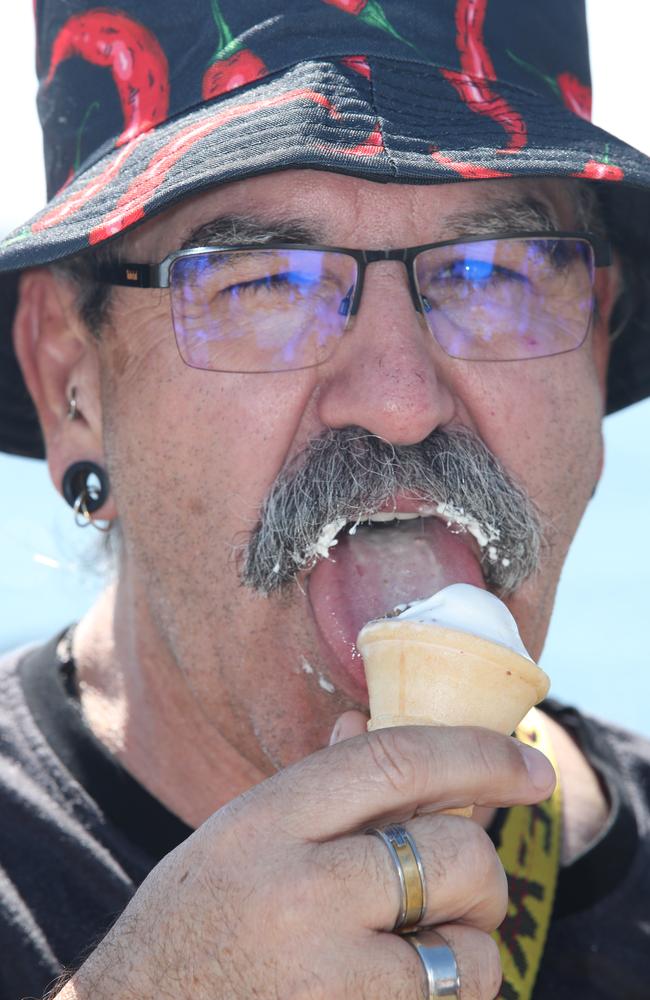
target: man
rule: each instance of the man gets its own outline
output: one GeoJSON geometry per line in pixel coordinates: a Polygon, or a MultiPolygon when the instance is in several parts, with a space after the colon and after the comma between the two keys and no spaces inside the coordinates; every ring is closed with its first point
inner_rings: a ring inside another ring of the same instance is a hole
{"type": "Polygon", "coordinates": [[[2,996],[129,997],[642,997],[648,973],[648,745],[551,703],[533,726],[535,741],[555,755],[564,800],[560,815],[553,768],[536,748],[484,729],[415,727],[366,733],[367,695],[355,639],[361,624],[457,582],[487,588],[504,598],[532,658],[540,655],[565,554],[602,469],[601,415],[648,394],[650,347],[635,287],[646,264],[648,160],[588,125],[583,11],[545,4],[544,18],[504,3],[459,0],[453,5],[326,0],[303,4],[193,4],[189,10],[133,2],[115,10],[49,0],[38,5],[38,57],[51,203],[2,247],[3,291],[14,330],[3,337],[2,445],[9,451],[46,456],[52,477],[81,522],[112,529],[117,550],[116,580],[84,619],[45,647],[13,654],[3,664],[3,941],[2,996]],[[473,819],[447,812],[472,806],[473,819]]]}

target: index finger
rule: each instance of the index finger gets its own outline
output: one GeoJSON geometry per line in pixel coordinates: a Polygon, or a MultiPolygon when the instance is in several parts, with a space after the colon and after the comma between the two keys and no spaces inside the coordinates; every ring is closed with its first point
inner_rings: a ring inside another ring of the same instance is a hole
{"type": "Polygon", "coordinates": [[[476,727],[409,726],[378,730],[349,739],[320,751],[279,773],[264,784],[272,794],[264,797],[265,821],[277,822],[285,834],[308,840],[326,840],[358,829],[372,821],[397,814],[410,815],[423,805],[434,805],[440,809],[472,805],[502,806],[533,803],[548,797],[555,785],[555,771],[543,754],[513,738],[476,727]]]}

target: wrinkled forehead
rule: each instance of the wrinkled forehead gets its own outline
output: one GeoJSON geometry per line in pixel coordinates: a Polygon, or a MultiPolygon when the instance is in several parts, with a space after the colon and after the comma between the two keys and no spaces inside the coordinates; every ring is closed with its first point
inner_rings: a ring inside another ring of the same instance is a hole
{"type": "Polygon", "coordinates": [[[513,230],[545,231],[574,225],[578,182],[553,178],[511,179],[441,184],[387,184],[325,171],[285,170],[219,186],[184,200],[127,236],[128,254],[162,257],[178,248],[216,243],[220,238],[229,243],[274,239],[365,248],[413,245],[458,236],[481,235],[513,230]]]}

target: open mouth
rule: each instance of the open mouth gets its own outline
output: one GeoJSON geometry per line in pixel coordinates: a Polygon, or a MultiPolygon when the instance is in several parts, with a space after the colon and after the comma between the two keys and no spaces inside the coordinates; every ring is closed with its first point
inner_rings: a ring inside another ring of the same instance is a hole
{"type": "Polygon", "coordinates": [[[366,691],[363,667],[355,642],[360,628],[371,619],[383,616],[397,605],[426,597],[453,583],[468,583],[485,588],[481,564],[481,547],[490,543],[484,529],[477,527],[481,534],[480,540],[468,527],[440,514],[437,508],[416,501],[396,502],[394,510],[377,511],[358,521],[337,521],[328,526],[319,539],[318,560],[309,575],[307,583],[309,599],[320,634],[329,653],[333,679],[352,696],[364,699],[366,691]]]}

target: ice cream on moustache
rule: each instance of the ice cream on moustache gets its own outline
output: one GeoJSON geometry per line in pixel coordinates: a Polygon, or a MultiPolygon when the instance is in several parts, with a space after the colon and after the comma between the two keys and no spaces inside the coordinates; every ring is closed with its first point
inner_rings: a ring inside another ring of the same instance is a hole
{"type": "Polygon", "coordinates": [[[401,725],[460,725],[481,726],[506,734],[511,733],[531,708],[545,697],[550,685],[549,677],[530,658],[520,638],[516,622],[509,610],[496,596],[481,588],[467,584],[452,584],[427,599],[399,606],[384,618],[373,620],[363,627],[357,639],[357,646],[363,658],[369,694],[370,715],[369,730],[401,725]]]}

